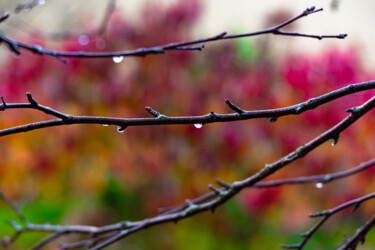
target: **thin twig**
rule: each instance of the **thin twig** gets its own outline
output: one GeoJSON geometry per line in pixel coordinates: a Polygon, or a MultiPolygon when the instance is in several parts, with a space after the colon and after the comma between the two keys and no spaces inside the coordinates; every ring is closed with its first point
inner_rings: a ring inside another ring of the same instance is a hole
{"type": "Polygon", "coordinates": [[[375,215],[374,215],[360,228],[359,228],[353,236],[353,237],[348,240],[347,242],[337,249],[337,250],[356,249],[357,245],[361,242],[364,243],[365,239],[365,237],[368,233],[375,225],[375,215]]]}
{"type": "Polygon", "coordinates": [[[40,241],[32,247],[29,249],[34,250],[42,249],[45,245],[46,245],[51,242],[59,238],[63,235],[70,232],[63,232],[59,231],[49,235],[40,241]]]}
{"type": "Polygon", "coordinates": [[[15,202],[11,199],[7,197],[4,193],[0,192],[0,199],[1,199],[6,203],[13,209],[17,216],[21,221],[21,222],[25,224],[27,223],[25,218],[21,210],[16,202],[15,202]]]}
{"type": "MultiPolygon", "coordinates": [[[[257,173],[246,179],[231,183],[226,192],[212,200],[202,203],[198,203],[191,201],[188,207],[181,211],[156,216],[139,221],[118,223],[102,227],[72,226],[35,225],[28,223],[23,230],[32,231],[63,232],[76,233],[89,233],[97,235],[114,231],[119,231],[121,232],[92,248],[96,250],[101,249],[111,244],[136,232],[149,227],[169,222],[175,222],[195,215],[196,214],[215,209],[223,204],[237,194],[243,189],[254,185],[265,178],[269,176],[273,173],[307,154],[328,140],[333,136],[338,135],[366,113],[375,107],[375,97],[365,103],[340,122],[333,127],[284,157],[273,163],[266,166],[257,173]]],[[[329,210],[312,216],[326,216],[333,213],[337,210],[340,210],[352,205],[359,204],[367,199],[375,197],[375,192],[371,197],[368,195],[347,203],[345,203],[331,211],[329,210]]]]}
{"type": "Polygon", "coordinates": [[[37,54],[50,56],[56,58],[76,57],[77,58],[111,58],[115,57],[144,56],[152,54],[160,54],[170,50],[184,50],[188,51],[195,50],[199,50],[203,49],[203,44],[220,40],[235,39],[243,37],[248,37],[266,34],[282,35],[287,36],[317,38],[315,39],[334,38],[342,39],[346,37],[346,34],[332,35],[315,35],[292,32],[287,32],[279,30],[301,18],[314,13],[322,11],[324,9],[315,9],[315,6],[307,9],[300,14],[282,23],[271,28],[260,31],[248,33],[232,35],[228,35],[224,32],[214,36],[195,40],[173,43],[147,48],[141,48],[133,50],[110,52],[76,52],[58,51],[45,48],[38,45],[32,45],[14,40],[0,33],[0,40],[6,44],[11,51],[19,55],[21,53],[20,49],[28,50],[37,54]],[[197,47],[191,47],[196,44],[202,45],[197,47]]]}
{"type": "MultiPolygon", "coordinates": [[[[76,124],[100,124],[115,125],[123,127],[151,125],[203,124],[222,122],[228,122],[252,119],[260,118],[281,117],[289,115],[297,115],[339,98],[355,93],[371,89],[375,89],[375,81],[369,81],[356,84],[352,84],[320,96],[298,104],[287,107],[276,109],[248,111],[244,110],[243,114],[235,113],[226,114],[210,113],[206,115],[198,116],[169,116],[161,115],[154,118],[118,118],[108,117],[86,116],[76,116],[68,115],[42,105],[33,105],[30,103],[4,103],[0,105],[0,110],[30,108],[39,110],[47,114],[52,115],[60,119],[42,121],[0,130],[0,137],[49,127],[76,124]]],[[[335,138],[336,135],[331,138],[335,138]]]]}
{"type": "Polygon", "coordinates": [[[5,12],[1,14],[0,17],[0,23],[4,21],[10,17],[10,13],[9,12],[5,12]]]}
{"type": "Polygon", "coordinates": [[[312,236],[324,223],[326,221],[333,215],[351,206],[353,206],[357,207],[362,203],[365,201],[375,198],[375,193],[371,193],[371,194],[366,195],[350,201],[344,203],[332,209],[325,210],[321,212],[317,213],[310,214],[309,216],[313,218],[318,217],[322,217],[318,223],[308,231],[300,235],[304,238],[300,243],[299,243],[291,245],[282,245],[283,248],[288,249],[298,249],[298,250],[302,249],[305,245],[311,238],[312,236]]]}
{"type": "MultiPolygon", "coordinates": [[[[298,184],[315,183],[326,183],[347,177],[365,170],[371,167],[375,166],[375,158],[365,162],[361,163],[360,165],[351,169],[334,173],[330,173],[321,175],[309,176],[285,179],[266,181],[259,182],[248,188],[263,188],[279,186],[284,185],[298,184]]],[[[198,197],[190,200],[195,203],[200,203],[211,199],[215,197],[220,193],[225,191],[228,188],[222,189],[217,189],[216,191],[211,188],[212,184],[209,188],[215,192],[210,192],[198,197]]],[[[159,213],[171,213],[183,210],[189,205],[185,203],[183,204],[159,209],[159,213]]]]}

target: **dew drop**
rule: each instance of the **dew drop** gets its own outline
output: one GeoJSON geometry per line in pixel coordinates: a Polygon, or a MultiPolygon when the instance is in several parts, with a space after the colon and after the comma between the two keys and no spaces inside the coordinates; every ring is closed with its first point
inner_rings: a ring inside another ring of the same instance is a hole
{"type": "Polygon", "coordinates": [[[268,119],[271,123],[275,123],[276,122],[278,118],[276,117],[269,117],[268,119]]]}
{"type": "Polygon", "coordinates": [[[119,133],[123,133],[125,131],[126,127],[122,126],[117,126],[117,130],[119,133]]]}
{"type": "Polygon", "coordinates": [[[315,187],[319,189],[323,188],[324,184],[320,182],[317,182],[315,185],[315,187]]]}
{"type": "Polygon", "coordinates": [[[125,57],[121,56],[115,56],[111,59],[116,63],[118,63],[122,62],[123,58],[125,57]]]}
{"type": "Polygon", "coordinates": [[[331,145],[331,146],[335,146],[337,143],[339,139],[339,135],[335,136],[329,139],[329,141],[331,145]]]}
{"type": "Polygon", "coordinates": [[[89,38],[87,35],[83,34],[79,36],[78,39],[78,43],[83,46],[87,45],[88,44],[90,39],[89,38]]]}
{"type": "Polygon", "coordinates": [[[203,124],[194,124],[194,126],[198,129],[202,128],[203,124]]]}

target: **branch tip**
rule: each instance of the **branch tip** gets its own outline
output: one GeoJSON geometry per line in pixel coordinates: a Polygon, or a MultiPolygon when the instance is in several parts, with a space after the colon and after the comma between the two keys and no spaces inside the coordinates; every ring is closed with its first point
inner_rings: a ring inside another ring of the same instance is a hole
{"type": "Polygon", "coordinates": [[[34,106],[38,106],[38,102],[33,98],[31,93],[29,92],[26,93],[29,103],[30,101],[30,104],[34,106]]]}
{"type": "Polygon", "coordinates": [[[315,6],[311,6],[311,7],[306,9],[306,11],[310,11],[310,12],[315,10],[316,7],[315,6]]]}
{"type": "Polygon", "coordinates": [[[226,36],[227,32],[225,31],[221,33],[216,36],[218,38],[222,38],[226,36]]]}
{"type": "Polygon", "coordinates": [[[232,186],[228,183],[223,181],[218,178],[216,178],[216,180],[217,184],[225,188],[226,189],[230,189],[232,186]]]}
{"type": "Polygon", "coordinates": [[[343,39],[347,37],[349,35],[345,33],[342,34],[339,34],[338,37],[339,39],[343,39]]]}
{"type": "Polygon", "coordinates": [[[146,111],[147,111],[153,116],[157,118],[158,117],[161,115],[160,113],[154,110],[150,107],[147,106],[145,107],[146,111]]]}
{"type": "Polygon", "coordinates": [[[0,110],[3,111],[6,109],[7,105],[2,95],[1,97],[0,97],[2,102],[2,106],[1,106],[0,110]]]}
{"type": "Polygon", "coordinates": [[[246,114],[246,111],[240,108],[234,104],[228,99],[225,99],[225,103],[233,110],[237,112],[238,114],[242,115],[246,114]]]}
{"type": "Polygon", "coordinates": [[[221,190],[218,188],[217,188],[211,184],[209,184],[209,188],[218,195],[222,195],[223,194],[223,190],[221,190]]]}
{"type": "Polygon", "coordinates": [[[8,12],[4,12],[4,13],[0,15],[0,23],[4,21],[10,17],[10,13],[8,12]]]}
{"type": "Polygon", "coordinates": [[[190,206],[195,206],[197,205],[190,200],[191,199],[186,199],[186,203],[190,206]]]}

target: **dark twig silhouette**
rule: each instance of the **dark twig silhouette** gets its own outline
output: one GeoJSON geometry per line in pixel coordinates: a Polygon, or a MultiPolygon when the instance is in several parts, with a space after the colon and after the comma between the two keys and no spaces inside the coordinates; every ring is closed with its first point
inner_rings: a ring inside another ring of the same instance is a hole
{"type": "MultiPolygon", "coordinates": [[[[50,233],[35,245],[30,249],[40,249],[65,235],[72,234],[79,234],[86,238],[72,243],[60,243],[60,249],[86,248],[93,249],[102,249],[132,234],[147,228],[170,222],[177,222],[203,212],[212,211],[224,204],[245,188],[261,188],[292,184],[315,183],[326,183],[354,175],[375,165],[375,159],[363,163],[355,168],[335,173],[278,180],[264,181],[264,179],[298,159],[304,157],[316,148],[329,141],[335,144],[340,134],[364,115],[375,107],[375,96],[360,106],[347,109],[348,116],[332,127],[273,163],[267,164],[252,176],[230,183],[217,179],[216,186],[209,184],[208,186],[211,191],[195,199],[187,199],[184,204],[162,209],[158,215],[137,221],[122,221],[114,224],[103,226],[33,224],[29,222],[15,202],[0,192],[0,198],[12,208],[16,214],[19,222],[10,222],[16,231],[12,237],[5,239],[2,243],[5,248],[11,245],[23,234],[31,231],[50,233]]],[[[166,115],[149,107],[144,108],[153,117],[135,118],[122,118],[91,116],[77,116],[64,113],[42,105],[30,93],[26,93],[27,103],[8,103],[5,98],[1,97],[0,111],[8,112],[13,109],[33,109],[38,110],[55,118],[13,127],[0,130],[0,137],[49,127],[78,124],[96,124],[117,126],[117,131],[122,132],[129,126],[193,124],[200,126],[211,123],[240,121],[244,120],[265,118],[272,122],[276,122],[278,118],[290,115],[297,115],[343,97],[375,88],[375,81],[368,81],[347,86],[295,105],[278,109],[260,110],[249,111],[235,104],[230,100],[225,100],[226,104],[235,113],[221,114],[212,111],[206,115],[196,116],[176,116],[166,115]]],[[[225,32],[209,37],[195,40],[173,43],[147,48],[140,48],[135,50],[108,52],[75,52],[57,51],[13,40],[4,34],[0,34],[0,42],[6,45],[11,52],[20,55],[23,49],[42,55],[50,56],[65,62],[67,57],[88,58],[121,58],[129,56],[144,56],[152,54],[161,54],[171,50],[202,50],[206,44],[210,42],[269,34],[287,36],[314,38],[320,40],[324,38],[345,38],[347,34],[331,35],[315,35],[281,30],[301,18],[323,10],[312,7],[307,9],[300,14],[282,23],[270,28],[256,32],[229,35],[225,32]]],[[[303,235],[303,240],[298,244],[282,246],[291,249],[302,249],[320,227],[333,215],[348,207],[356,208],[362,203],[375,197],[375,192],[342,204],[332,209],[310,215],[310,217],[321,217],[320,221],[303,235]]],[[[354,248],[363,241],[368,232],[375,224],[375,217],[371,217],[349,240],[344,243],[340,249],[349,249],[354,248]]],[[[104,32],[113,7],[110,3],[103,22],[96,33],[104,32]]],[[[0,14],[0,23],[7,20],[10,13],[0,14]]]]}
{"type": "Polygon", "coordinates": [[[324,10],[322,9],[315,9],[315,7],[310,7],[298,15],[282,23],[271,28],[255,32],[232,35],[227,35],[227,32],[223,32],[214,36],[195,40],[181,42],[171,43],[164,45],[147,48],[141,48],[134,50],[111,52],[82,52],[84,51],[75,52],[57,51],[44,48],[38,45],[32,45],[14,40],[0,33],[0,41],[7,45],[9,49],[17,55],[21,55],[21,49],[28,50],[37,54],[49,56],[65,61],[67,57],[88,58],[109,58],[118,57],[141,56],[141,57],[152,54],[161,54],[171,50],[184,50],[188,51],[195,50],[203,50],[204,44],[215,41],[240,38],[245,37],[257,36],[265,34],[270,34],[288,36],[313,38],[317,39],[330,38],[335,38],[342,39],[346,37],[346,34],[332,35],[315,35],[293,32],[282,31],[281,29],[303,17],[324,10]],[[197,45],[199,46],[192,46],[197,45]]]}

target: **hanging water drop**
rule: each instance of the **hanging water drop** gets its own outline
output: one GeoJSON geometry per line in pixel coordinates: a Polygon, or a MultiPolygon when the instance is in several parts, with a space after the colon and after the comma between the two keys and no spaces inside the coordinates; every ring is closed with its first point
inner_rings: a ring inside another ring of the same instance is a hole
{"type": "Polygon", "coordinates": [[[335,136],[333,136],[333,137],[329,139],[329,141],[331,145],[331,146],[335,146],[337,143],[339,139],[339,135],[335,136]]]}
{"type": "Polygon", "coordinates": [[[320,182],[317,182],[315,185],[315,187],[319,189],[323,188],[324,184],[320,182]]]}
{"type": "Polygon", "coordinates": [[[126,127],[127,126],[117,126],[117,130],[119,133],[123,133],[125,131],[126,127]]]}
{"type": "Polygon", "coordinates": [[[121,61],[125,58],[122,56],[115,56],[111,59],[116,63],[118,63],[123,62],[121,61]]]}
{"type": "Polygon", "coordinates": [[[194,124],[194,126],[198,129],[202,128],[203,124],[194,124]]]}
{"type": "Polygon", "coordinates": [[[276,122],[278,118],[276,117],[269,117],[268,119],[271,123],[275,123],[276,122]]]}

